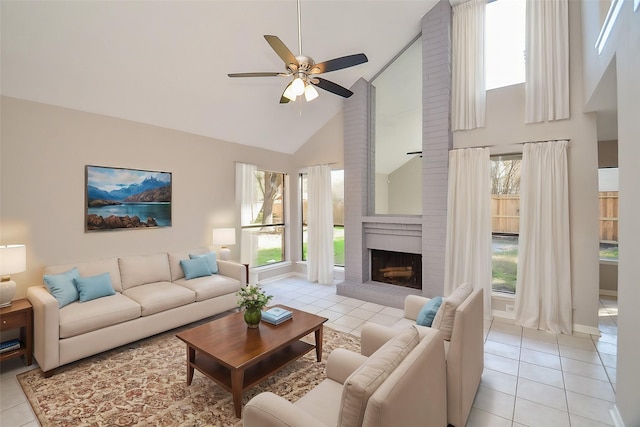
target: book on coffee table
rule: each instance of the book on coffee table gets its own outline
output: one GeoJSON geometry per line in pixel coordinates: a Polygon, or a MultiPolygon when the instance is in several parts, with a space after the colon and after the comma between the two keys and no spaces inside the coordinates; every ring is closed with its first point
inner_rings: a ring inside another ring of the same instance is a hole
{"type": "Polygon", "coordinates": [[[277,325],[288,320],[292,318],[292,312],[288,310],[278,307],[274,307],[270,309],[262,312],[262,319],[271,324],[277,325]]]}

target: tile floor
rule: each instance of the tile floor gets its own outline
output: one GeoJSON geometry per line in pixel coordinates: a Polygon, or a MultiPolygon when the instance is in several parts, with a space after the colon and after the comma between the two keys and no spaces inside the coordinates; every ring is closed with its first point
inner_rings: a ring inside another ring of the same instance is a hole
{"type": "MultiPolygon", "coordinates": [[[[601,296],[600,319],[601,337],[578,333],[571,336],[553,334],[521,328],[499,318],[485,322],[485,368],[467,427],[576,426],[584,427],[614,425],[608,411],[615,401],[617,328],[617,302],[615,298],[601,296]]],[[[327,327],[358,335],[364,322],[392,325],[403,316],[403,310],[336,295],[335,287],[312,284],[300,278],[292,277],[267,283],[263,285],[274,298],[273,302],[284,304],[328,317],[327,327]]],[[[4,427],[39,425],[16,379],[17,374],[33,367],[27,368],[18,360],[3,362],[0,380],[0,424],[4,427]]]]}

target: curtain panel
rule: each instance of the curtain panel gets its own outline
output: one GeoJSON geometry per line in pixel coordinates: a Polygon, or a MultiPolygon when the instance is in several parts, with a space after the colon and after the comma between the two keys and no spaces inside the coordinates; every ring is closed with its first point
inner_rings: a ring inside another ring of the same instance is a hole
{"type": "Polygon", "coordinates": [[[526,2],[526,58],[525,71],[526,75],[525,92],[525,123],[531,123],[566,119],[570,118],[569,79],[569,33],[568,0],[537,0],[526,2]]]}
{"type": "Polygon", "coordinates": [[[449,295],[460,285],[466,282],[472,283],[474,289],[484,288],[484,313],[488,316],[491,312],[491,297],[492,275],[491,263],[490,168],[489,148],[470,148],[449,151],[449,162],[447,226],[445,257],[445,295],[449,295]]]}
{"type": "Polygon", "coordinates": [[[524,145],[521,173],[520,231],[515,312],[516,323],[526,327],[558,333],[572,334],[572,307],[570,261],[570,244],[567,151],[568,141],[553,141],[544,143],[532,143],[524,145]]]}
{"type": "MultiPolygon", "coordinates": [[[[236,200],[239,204],[240,220],[240,225],[251,225],[256,215],[254,211],[254,203],[256,199],[256,177],[257,165],[236,162],[236,200]]],[[[251,266],[256,265],[258,244],[256,235],[247,230],[241,229],[240,254],[240,261],[251,266]]]]}
{"type": "Polygon", "coordinates": [[[485,126],[486,93],[485,88],[485,56],[484,52],[485,12],[486,0],[471,0],[453,7],[452,42],[452,130],[467,130],[485,126]]]}
{"type": "Polygon", "coordinates": [[[307,237],[307,277],[309,281],[329,285],[333,284],[334,253],[333,240],[333,208],[331,178],[331,171],[329,165],[318,165],[309,168],[308,175],[307,237]]]}

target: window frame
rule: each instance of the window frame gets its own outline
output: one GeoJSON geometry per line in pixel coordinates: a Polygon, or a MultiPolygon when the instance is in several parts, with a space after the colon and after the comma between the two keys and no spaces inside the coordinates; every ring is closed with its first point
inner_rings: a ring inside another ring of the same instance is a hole
{"type": "MultiPolygon", "coordinates": [[[[268,263],[253,265],[250,267],[263,267],[278,264],[286,261],[286,235],[287,231],[286,222],[286,194],[287,188],[286,181],[287,173],[261,168],[256,168],[255,184],[258,185],[258,173],[271,173],[281,175],[282,189],[279,195],[281,199],[282,207],[281,221],[277,222],[244,225],[241,221],[240,225],[241,233],[246,230],[251,231],[258,230],[262,228],[273,227],[281,227],[281,247],[280,260],[272,263],[268,263]]],[[[259,259],[260,246],[256,246],[256,261],[260,260],[259,259]]],[[[264,193],[261,200],[264,206],[264,193]]]]}

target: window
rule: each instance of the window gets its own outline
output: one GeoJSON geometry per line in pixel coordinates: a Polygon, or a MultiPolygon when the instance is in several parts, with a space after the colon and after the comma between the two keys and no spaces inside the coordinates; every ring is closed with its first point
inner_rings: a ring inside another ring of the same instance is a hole
{"type": "MultiPolygon", "coordinates": [[[[340,266],[344,266],[344,170],[333,170],[331,174],[333,201],[333,220],[334,224],[333,231],[334,257],[334,265],[340,266]]],[[[306,172],[300,175],[301,184],[300,186],[301,190],[302,212],[302,260],[307,261],[307,203],[308,199],[307,186],[308,181],[306,172]]]]}
{"type": "Polygon", "coordinates": [[[492,290],[498,292],[515,293],[516,288],[519,232],[520,174],[522,155],[495,156],[491,158],[491,218],[492,240],[492,290]]]}
{"type": "Polygon", "coordinates": [[[250,204],[252,212],[247,217],[243,216],[241,225],[243,236],[243,244],[247,243],[252,246],[250,266],[254,267],[273,264],[284,260],[284,235],[285,231],[284,218],[285,207],[284,202],[284,191],[285,173],[260,170],[254,172],[255,179],[252,199],[250,204]]]}
{"type": "Polygon", "coordinates": [[[525,82],[525,27],[526,5],[525,0],[496,0],[487,4],[485,11],[485,54],[486,90],[517,84],[525,82]]]}
{"type": "Polygon", "coordinates": [[[618,261],[618,168],[601,168],[599,171],[599,220],[600,259],[614,261],[618,261]]]}

